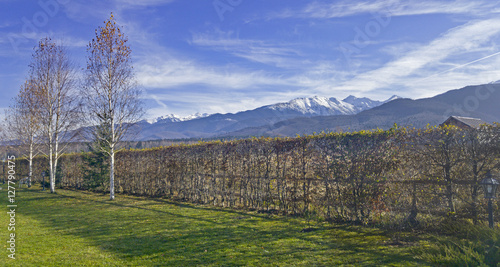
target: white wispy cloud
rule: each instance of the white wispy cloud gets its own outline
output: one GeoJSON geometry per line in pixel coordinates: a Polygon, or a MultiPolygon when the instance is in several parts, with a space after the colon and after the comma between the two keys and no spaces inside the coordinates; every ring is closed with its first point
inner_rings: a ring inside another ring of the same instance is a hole
{"type": "Polygon", "coordinates": [[[66,13],[68,17],[75,21],[82,23],[86,23],[97,20],[101,22],[105,19],[109,18],[111,12],[115,13],[115,18],[119,20],[126,21],[123,14],[126,11],[136,11],[141,8],[146,8],[162,6],[176,1],[178,0],[116,0],[110,1],[88,0],[86,1],[69,1],[63,5],[60,6],[62,10],[66,13]]]}
{"type": "MultiPolygon", "coordinates": [[[[209,62],[199,62],[188,55],[183,56],[171,51],[167,51],[165,47],[155,45],[150,36],[145,35],[140,38],[135,38],[133,42],[139,42],[149,48],[143,50],[142,55],[138,57],[137,72],[140,81],[145,87],[156,88],[171,88],[189,85],[200,85],[212,87],[222,90],[250,90],[267,86],[270,88],[278,86],[289,87],[309,87],[310,82],[305,79],[301,79],[292,75],[286,75],[279,68],[304,68],[304,72],[308,72],[303,65],[304,60],[300,59],[299,52],[289,47],[260,40],[244,40],[231,36],[235,33],[229,32],[216,31],[210,34],[206,33],[202,34],[193,33],[192,39],[188,41],[193,45],[216,51],[222,52],[254,62],[257,62],[276,67],[275,69],[268,71],[261,69],[250,69],[243,67],[239,67],[231,63],[223,65],[213,64],[209,62]]],[[[311,66],[310,70],[317,70],[317,66],[311,66]]]]}
{"type": "Polygon", "coordinates": [[[191,44],[217,51],[222,51],[237,57],[243,58],[255,62],[282,68],[294,68],[301,63],[297,59],[301,57],[301,52],[297,49],[292,48],[290,44],[277,43],[273,43],[269,41],[241,39],[233,32],[224,32],[216,29],[214,32],[208,33],[193,33],[190,42],[191,44]]]}
{"type": "Polygon", "coordinates": [[[177,57],[155,50],[155,52],[142,55],[135,66],[137,77],[140,84],[149,92],[146,97],[157,103],[156,107],[151,109],[149,118],[176,112],[182,115],[189,115],[196,112],[221,113],[234,112],[256,108],[263,105],[286,101],[298,97],[311,96],[325,87],[334,84],[338,75],[346,75],[330,62],[316,62],[317,65],[298,73],[286,76],[272,71],[254,71],[232,65],[224,66],[213,65],[177,57]],[[178,104],[172,106],[172,101],[178,104]]]}
{"type": "MultiPolygon", "coordinates": [[[[495,53],[482,57],[478,59],[472,60],[472,61],[460,64],[456,64],[451,68],[445,70],[432,75],[424,78],[420,81],[425,80],[451,72],[455,70],[460,69],[487,59],[500,55],[500,52],[495,52],[495,53]]],[[[483,71],[484,69],[484,65],[479,66],[482,67],[483,67],[483,71]]],[[[481,68],[476,68],[476,70],[479,69],[481,68]]]]}
{"type": "Polygon", "coordinates": [[[167,59],[157,58],[154,65],[144,62],[139,62],[137,69],[137,75],[140,83],[145,87],[158,88],[164,88],[177,87],[187,85],[200,85],[211,86],[222,89],[249,89],[256,86],[269,85],[292,85],[284,80],[261,71],[255,71],[251,72],[243,71],[236,71],[227,67],[218,67],[204,66],[193,61],[183,61],[175,59],[167,59]]]}
{"type": "Polygon", "coordinates": [[[495,6],[495,3],[483,1],[468,1],[464,0],[446,1],[412,0],[405,1],[393,0],[388,1],[347,1],[328,3],[315,1],[309,4],[301,10],[296,10],[288,9],[272,15],[270,17],[280,18],[299,17],[322,18],[341,18],[360,14],[375,13],[386,13],[392,16],[425,15],[423,14],[460,14],[475,15],[487,12],[491,12],[491,8],[495,6]]]}
{"type": "MultiPolygon", "coordinates": [[[[390,87],[407,86],[415,88],[419,87],[424,90],[429,84],[420,83],[416,84],[412,84],[412,82],[418,82],[428,76],[436,76],[427,80],[436,82],[436,78],[445,83],[447,79],[451,79],[456,69],[467,67],[472,60],[467,61],[472,55],[476,56],[475,60],[494,54],[499,51],[488,47],[491,45],[490,41],[500,33],[500,19],[490,19],[470,22],[466,24],[452,29],[442,35],[428,44],[417,48],[379,68],[355,76],[352,80],[346,81],[338,88],[342,90],[356,90],[364,92],[390,87]],[[451,67],[442,65],[447,64],[456,64],[456,68],[446,72],[451,67]],[[475,52],[487,49],[489,54],[475,52]],[[447,75],[435,75],[441,72],[447,75]]],[[[475,80],[478,81],[479,72],[473,73],[477,78],[467,77],[473,79],[464,84],[469,84],[475,80]]],[[[459,77],[455,77],[455,80],[463,80],[459,77]]],[[[463,73],[460,73],[461,77],[465,77],[463,73]]]]}
{"type": "Polygon", "coordinates": [[[108,18],[111,11],[113,11],[113,7],[109,5],[109,2],[103,1],[98,1],[90,0],[86,2],[70,1],[61,7],[67,17],[76,22],[81,23],[88,23],[92,21],[98,21],[101,23],[108,18]]]}

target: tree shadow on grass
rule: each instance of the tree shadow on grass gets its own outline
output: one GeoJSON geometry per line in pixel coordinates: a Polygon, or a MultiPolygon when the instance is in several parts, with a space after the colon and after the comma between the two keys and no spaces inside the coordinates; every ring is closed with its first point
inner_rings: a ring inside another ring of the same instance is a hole
{"type": "MultiPolygon", "coordinates": [[[[209,204],[202,204],[186,202],[181,202],[169,199],[158,197],[137,196],[129,195],[120,195],[117,197],[124,196],[138,198],[147,199],[147,200],[162,204],[173,205],[182,208],[186,208],[198,210],[219,212],[221,211],[240,215],[245,216],[243,215],[248,215],[248,211],[231,208],[219,207],[209,206],[209,204]]],[[[85,195],[94,196],[101,193],[94,193],[87,191],[82,191],[71,189],[66,189],[67,191],[71,191],[76,193],[80,193],[85,195]]],[[[254,214],[251,216],[258,217],[268,219],[273,219],[273,217],[265,214],[254,214]]],[[[114,203],[111,201],[107,201],[96,200],[96,202],[110,204],[114,203]]],[[[144,205],[142,206],[155,205],[155,203],[149,203],[144,205]]],[[[280,219],[281,220],[286,217],[281,216],[280,219]]]]}
{"type": "Polygon", "coordinates": [[[69,195],[64,191],[57,195],[23,198],[24,204],[32,208],[26,211],[26,216],[34,216],[49,227],[64,235],[74,235],[85,239],[92,245],[113,253],[122,258],[148,265],[162,264],[176,266],[201,265],[267,265],[275,262],[284,265],[301,265],[314,264],[318,265],[345,264],[367,265],[394,264],[404,262],[416,264],[421,262],[414,259],[405,250],[383,245],[384,237],[382,231],[350,226],[319,227],[316,231],[299,232],[306,225],[296,220],[285,220],[280,217],[273,217],[238,211],[171,202],[123,196],[124,201],[100,201],[92,194],[82,194],[73,190],[69,195]],[[39,214],[43,210],[43,217],[39,214]]]}

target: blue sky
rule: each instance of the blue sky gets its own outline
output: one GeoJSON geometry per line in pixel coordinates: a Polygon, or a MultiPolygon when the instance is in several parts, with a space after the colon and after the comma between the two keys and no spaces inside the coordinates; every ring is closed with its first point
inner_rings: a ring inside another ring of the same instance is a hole
{"type": "Polygon", "coordinates": [[[0,0],[0,109],[6,108],[25,79],[33,48],[42,37],[49,36],[66,46],[75,65],[82,69],[85,65],[86,46],[93,37],[95,29],[113,12],[116,20],[130,40],[136,76],[143,89],[148,118],[174,113],[184,116],[198,112],[207,113],[226,113],[256,108],[260,106],[314,95],[343,98],[349,95],[384,100],[395,94],[411,98],[429,97],[453,89],[500,80],[500,1],[474,0],[441,1],[417,0],[392,1],[216,0],[114,0],[110,1],[50,0],[0,0]]]}

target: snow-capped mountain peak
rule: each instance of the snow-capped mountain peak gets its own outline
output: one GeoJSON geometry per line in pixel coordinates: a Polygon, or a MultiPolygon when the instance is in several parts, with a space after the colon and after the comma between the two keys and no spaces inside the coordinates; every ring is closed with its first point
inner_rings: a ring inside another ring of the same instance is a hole
{"type": "Polygon", "coordinates": [[[397,99],[401,99],[402,97],[395,95],[392,96],[388,99],[383,102],[386,103],[397,99]]]}
{"type": "Polygon", "coordinates": [[[182,121],[182,118],[179,116],[175,114],[171,114],[163,116],[157,118],[156,121],[159,122],[178,122],[182,121]]]}
{"type": "Polygon", "coordinates": [[[159,117],[158,117],[154,119],[147,120],[147,122],[151,124],[158,123],[166,123],[179,122],[192,120],[207,117],[211,114],[205,113],[197,113],[183,117],[180,116],[175,114],[171,114],[159,117]]]}
{"type": "Polygon", "coordinates": [[[390,98],[384,101],[379,101],[370,99],[365,97],[359,98],[352,95],[347,96],[343,101],[351,104],[358,110],[358,112],[376,107],[396,99],[402,98],[396,95],[391,96],[390,98]]]}
{"type": "MultiPolygon", "coordinates": [[[[334,97],[329,98],[320,96],[306,97],[296,98],[287,102],[274,104],[262,107],[264,109],[269,109],[280,112],[282,116],[286,117],[289,116],[320,116],[343,115],[353,115],[365,110],[376,107],[400,97],[395,95],[385,101],[376,101],[365,97],[359,98],[351,95],[342,100],[339,100],[334,97]]],[[[149,124],[162,123],[175,123],[188,121],[208,117],[211,115],[207,113],[197,113],[183,117],[175,114],[171,114],[163,116],[150,120],[146,120],[149,124]]]]}
{"type": "Polygon", "coordinates": [[[199,112],[182,118],[181,117],[181,121],[185,121],[197,119],[206,117],[210,115],[211,114],[205,113],[199,113],[199,112]]]}
{"type": "Polygon", "coordinates": [[[375,107],[380,105],[384,103],[383,102],[369,99],[365,97],[361,98],[356,97],[352,95],[351,95],[346,98],[343,101],[350,104],[354,106],[358,112],[375,107]]]}
{"type": "Polygon", "coordinates": [[[312,116],[323,115],[323,116],[330,115],[339,115],[354,114],[355,111],[353,106],[351,104],[340,101],[335,98],[329,98],[317,96],[307,98],[297,98],[285,103],[280,103],[264,107],[267,108],[283,112],[297,112],[304,115],[312,116]]]}

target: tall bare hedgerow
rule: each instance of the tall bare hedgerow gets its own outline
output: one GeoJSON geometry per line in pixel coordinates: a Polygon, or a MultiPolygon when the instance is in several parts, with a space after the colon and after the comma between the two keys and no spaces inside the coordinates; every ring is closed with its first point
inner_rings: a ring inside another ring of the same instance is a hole
{"type": "MultiPolygon", "coordinates": [[[[478,183],[471,173],[473,165],[465,146],[469,143],[465,130],[451,127],[436,127],[425,129],[413,129],[397,128],[386,131],[366,131],[354,133],[332,133],[294,138],[257,138],[219,142],[203,142],[193,145],[178,145],[160,148],[137,150],[124,150],[117,153],[117,165],[116,187],[118,192],[168,198],[227,207],[253,209],[271,213],[293,214],[311,217],[319,217],[331,220],[354,221],[365,223],[390,220],[394,225],[426,225],[426,220],[438,221],[444,217],[475,218],[470,208],[475,199],[471,192],[478,183]]],[[[498,126],[491,126],[488,130],[476,132],[481,138],[481,145],[476,144],[479,179],[489,170],[495,170],[500,162],[498,126]],[[491,160],[485,161],[486,154],[491,160]]],[[[78,175],[66,170],[78,169],[74,162],[78,162],[78,155],[73,155],[71,160],[64,161],[63,171],[69,174],[63,178],[64,185],[76,187],[82,182],[78,175]]],[[[477,214],[485,212],[482,198],[476,200],[477,214]]],[[[476,216],[479,222],[482,216],[476,216]]]]}

